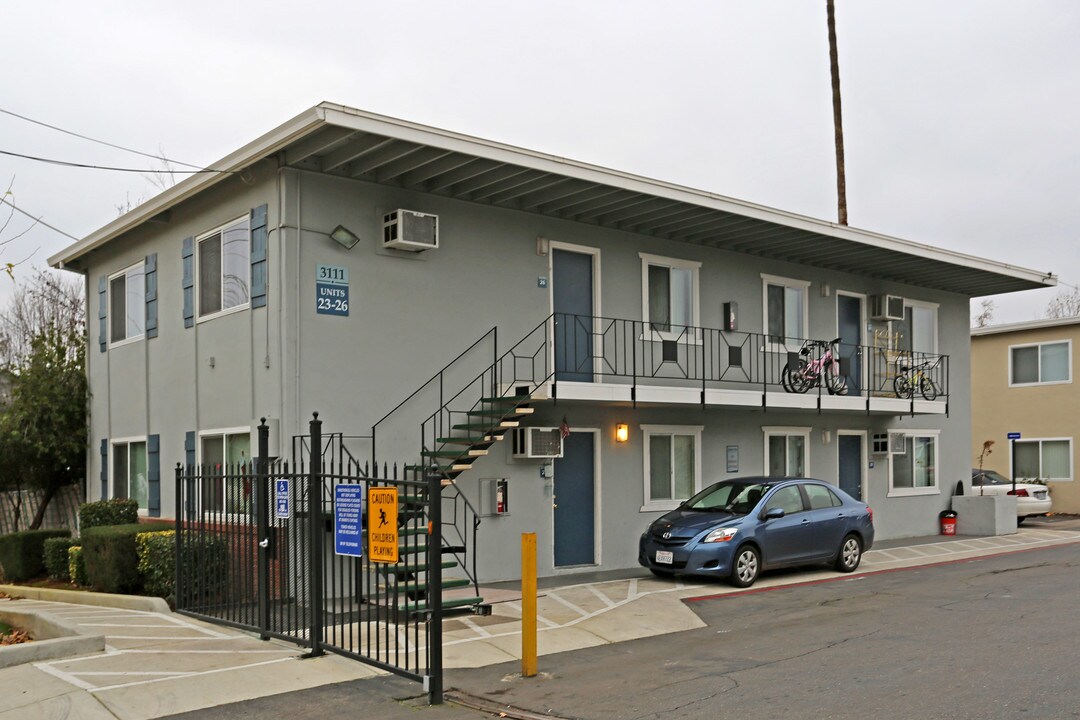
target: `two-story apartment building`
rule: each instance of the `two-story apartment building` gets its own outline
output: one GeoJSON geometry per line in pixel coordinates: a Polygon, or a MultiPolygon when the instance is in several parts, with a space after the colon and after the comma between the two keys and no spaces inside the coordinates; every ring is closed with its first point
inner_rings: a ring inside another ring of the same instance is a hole
{"type": "Polygon", "coordinates": [[[1051,276],[528,150],[323,102],[220,161],[217,171],[186,180],[51,258],[53,265],[86,274],[90,318],[91,455],[88,459],[89,497],[131,496],[150,516],[174,516],[173,469],[177,463],[223,463],[252,457],[251,424],[265,416],[274,430],[271,454],[288,456],[314,410],[352,455],[402,463],[447,462],[442,449],[469,435],[469,423],[453,421],[487,394],[526,396],[520,425],[527,428],[443,468],[483,517],[476,551],[483,580],[515,578],[520,532],[537,532],[541,574],[635,566],[638,536],[648,522],[713,481],[739,475],[806,475],[827,479],[872,505],[880,539],[932,533],[957,481],[968,482],[970,431],[968,298],[1053,285],[1051,276]],[[790,382],[806,340],[834,340],[844,389],[833,395],[824,384],[790,382]],[[930,380],[930,393],[896,393],[896,377],[920,372],[930,380]]]}
{"type": "Polygon", "coordinates": [[[1080,435],[1080,421],[1077,417],[1080,395],[1073,380],[1077,377],[1074,341],[1080,340],[1080,317],[1045,319],[971,329],[972,370],[972,454],[975,465],[986,440],[994,441],[990,454],[984,456],[984,466],[1011,478],[1015,466],[1017,480],[1041,479],[1048,484],[1055,512],[1080,513],[1080,490],[1074,481],[1077,464],[1077,439],[1080,435]],[[1014,444],[1007,439],[1008,433],[1021,433],[1014,444]]]}

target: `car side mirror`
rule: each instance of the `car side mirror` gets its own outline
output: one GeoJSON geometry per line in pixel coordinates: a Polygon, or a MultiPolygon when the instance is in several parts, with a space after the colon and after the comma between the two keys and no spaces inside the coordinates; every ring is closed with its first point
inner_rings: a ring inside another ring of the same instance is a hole
{"type": "Polygon", "coordinates": [[[773,519],[777,519],[781,518],[785,516],[785,512],[783,508],[776,507],[767,510],[764,514],[764,519],[767,520],[773,519]]]}

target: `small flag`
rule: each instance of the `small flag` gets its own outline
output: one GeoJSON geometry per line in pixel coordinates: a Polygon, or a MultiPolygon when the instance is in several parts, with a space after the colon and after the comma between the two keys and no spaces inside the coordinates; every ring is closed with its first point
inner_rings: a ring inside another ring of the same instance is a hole
{"type": "Polygon", "coordinates": [[[564,415],[564,417],[559,427],[562,439],[566,439],[570,433],[570,427],[564,415]]]}

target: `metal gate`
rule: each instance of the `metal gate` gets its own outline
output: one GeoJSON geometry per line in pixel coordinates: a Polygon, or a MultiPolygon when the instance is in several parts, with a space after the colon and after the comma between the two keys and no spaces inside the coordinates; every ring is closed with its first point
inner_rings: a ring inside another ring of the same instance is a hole
{"type": "Polygon", "coordinates": [[[264,420],[259,427],[258,458],[252,463],[176,467],[176,611],[198,618],[259,633],[263,639],[280,638],[311,648],[304,658],[331,651],[423,683],[432,704],[442,703],[442,526],[439,478],[398,479],[397,468],[380,476],[345,453],[334,453],[324,468],[322,425],[317,413],[310,424],[309,453],[295,452],[292,460],[268,458],[268,428],[264,420]],[[374,562],[368,554],[366,493],[380,487],[397,490],[397,562],[374,562]],[[356,494],[347,488],[359,486],[364,499],[359,532],[363,539],[342,555],[334,539],[352,529],[342,501],[335,518],[335,497],[356,494]]]}

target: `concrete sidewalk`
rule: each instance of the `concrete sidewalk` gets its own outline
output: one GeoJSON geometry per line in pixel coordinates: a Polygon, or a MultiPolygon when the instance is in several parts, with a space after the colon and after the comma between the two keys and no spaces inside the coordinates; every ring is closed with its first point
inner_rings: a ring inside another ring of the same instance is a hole
{"type": "MultiPolygon", "coordinates": [[[[25,610],[31,608],[78,626],[81,632],[106,635],[106,652],[78,658],[41,662],[0,670],[0,719],[66,718],[142,720],[382,674],[367,665],[332,655],[300,661],[301,648],[279,641],[262,642],[250,634],[162,611],[116,608],[26,599],[1,601],[25,610]]],[[[719,583],[674,579],[655,579],[640,569],[543,579],[539,602],[539,653],[544,655],[702,627],[703,623],[682,601],[688,598],[742,592],[719,583]]],[[[1000,553],[1080,542],[1080,521],[1048,520],[1027,523],[1016,535],[984,538],[939,536],[884,542],[865,554],[859,573],[847,576],[824,570],[765,573],[753,590],[827,580],[848,581],[863,574],[980,557],[1000,553]]],[[[493,604],[492,616],[452,616],[444,621],[444,661],[446,668],[476,668],[520,659],[520,593],[512,583],[483,589],[493,604]]]]}

